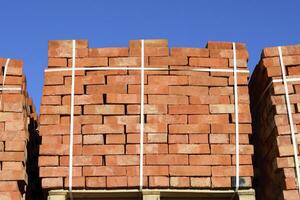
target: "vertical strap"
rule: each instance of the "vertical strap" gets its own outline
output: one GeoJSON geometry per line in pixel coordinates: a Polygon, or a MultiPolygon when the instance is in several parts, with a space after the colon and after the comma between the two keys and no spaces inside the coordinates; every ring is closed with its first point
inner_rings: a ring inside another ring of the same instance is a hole
{"type": "Polygon", "coordinates": [[[10,61],[9,57],[6,61],[6,63],[4,69],[3,79],[2,83],[2,87],[4,90],[4,88],[6,77],[8,65],[10,61]]]}
{"type": "Polygon", "coordinates": [[[144,131],[144,40],[141,40],[141,79],[141,87],[140,92],[141,90],[140,113],[140,167],[139,165],[140,171],[140,179],[139,177],[140,183],[140,190],[144,189],[143,188],[143,161],[144,153],[143,149],[144,131]]]}
{"type": "Polygon", "coordinates": [[[234,73],[234,99],[235,117],[235,134],[236,152],[236,176],[235,191],[238,191],[239,189],[239,116],[238,97],[238,92],[237,75],[237,71],[236,52],[236,46],[234,42],[233,45],[233,55],[234,73]]]}
{"type": "Polygon", "coordinates": [[[287,108],[289,123],[292,139],[294,154],[295,164],[296,172],[298,187],[298,191],[300,194],[300,184],[299,167],[298,152],[298,148],[295,133],[294,125],[291,108],[290,103],[289,93],[288,88],[286,75],[286,71],[285,66],[283,60],[281,47],[279,45],[278,50],[279,56],[281,69],[283,80],[282,78],[284,85],[285,95],[287,108]]]}
{"type": "Polygon", "coordinates": [[[0,109],[2,109],[2,103],[3,93],[5,89],[4,89],[6,77],[8,65],[10,61],[9,57],[6,61],[4,68],[3,78],[2,83],[2,89],[0,103],[0,107],[1,105],[0,109]]]}
{"type": "MultiPolygon", "coordinates": [[[[69,190],[70,194],[72,191],[72,187],[73,165],[73,143],[74,125],[74,97],[75,79],[75,71],[76,47],[76,40],[73,40],[72,43],[72,72],[71,95],[71,100],[70,109],[71,107],[70,116],[70,135],[69,154],[69,190]]],[[[71,200],[72,198],[72,194],[69,195],[71,195],[71,200]]]]}

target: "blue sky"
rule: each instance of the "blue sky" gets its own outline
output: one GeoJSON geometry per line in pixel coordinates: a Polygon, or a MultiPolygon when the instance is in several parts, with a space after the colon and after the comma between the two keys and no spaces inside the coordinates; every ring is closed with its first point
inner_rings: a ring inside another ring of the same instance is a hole
{"type": "Polygon", "coordinates": [[[21,58],[25,63],[24,69],[26,74],[29,93],[33,97],[36,107],[39,109],[43,83],[43,71],[47,65],[47,41],[55,39],[88,39],[90,47],[122,47],[127,46],[130,39],[168,38],[170,47],[204,47],[207,41],[238,41],[246,43],[250,54],[249,66],[251,71],[258,61],[262,47],[295,44],[300,44],[300,0],[294,0],[198,0],[65,0],[1,0],[0,5],[1,32],[0,37],[0,57],[21,58]]]}

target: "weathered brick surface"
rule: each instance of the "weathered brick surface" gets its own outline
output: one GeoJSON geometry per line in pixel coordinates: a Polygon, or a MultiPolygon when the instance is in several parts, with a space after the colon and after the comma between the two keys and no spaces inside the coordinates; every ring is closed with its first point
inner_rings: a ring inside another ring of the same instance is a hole
{"type": "MultiPolygon", "coordinates": [[[[0,199],[11,200],[32,199],[38,199],[40,190],[38,178],[38,170],[37,166],[38,148],[37,117],[33,103],[27,93],[25,76],[23,73],[23,62],[20,60],[11,59],[8,64],[5,82],[3,87],[4,69],[3,71],[7,59],[3,58],[0,58],[0,66],[2,70],[0,72],[1,87],[0,96],[0,199]],[[21,88],[21,90],[6,90],[6,88],[21,88]]],[[[44,123],[55,123],[55,118],[44,118],[44,123]]]]}
{"type": "MultiPolygon", "coordinates": [[[[253,140],[255,147],[255,166],[257,177],[255,182],[257,183],[257,197],[260,199],[280,200],[285,199],[289,200],[294,199],[300,199],[295,172],[294,152],[292,144],[290,127],[287,110],[285,94],[283,83],[271,83],[271,80],[278,79],[283,79],[282,75],[278,51],[277,47],[273,47],[263,49],[261,58],[253,73],[249,86],[251,99],[252,109],[254,135],[253,140]]],[[[299,63],[300,57],[299,53],[300,45],[294,46],[286,46],[282,47],[283,59],[286,69],[288,77],[299,77],[300,73],[299,63]]],[[[296,132],[300,130],[299,109],[300,97],[299,99],[300,91],[296,88],[300,87],[299,82],[288,82],[288,87],[291,104],[291,108],[293,115],[294,125],[296,132]]],[[[299,141],[297,138],[298,147],[299,149],[299,141]]]]}
{"type": "MultiPolygon", "coordinates": [[[[144,163],[144,188],[234,188],[235,166],[235,136],[233,78],[233,72],[199,72],[183,70],[194,68],[213,68],[232,69],[232,43],[210,42],[207,48],[168,48],[168,40],[145,40],[145,67],[167,67],[173,70],[145,71],[144,86],[145,90],[144,163]]],[[[137,188],[139,183],[140,119],[140,71],[119,70],[76,71],[75,86],[75,112],[73,165],[74,171],[73,177],[77,188],[137,188]]],[[[39,162],[43,189],[67,188],[68,176],[70,111],[71,72],[46,72],[42,98],[40,132],[42,138],[39,162]]],[[[129,48],[88,48],[87,41],[77,41],[76,67],[140,67],[141,43],[138,39],[129,42],[129,48]]],[[[251,158],[253,147],[249,144],[252,131],[247,82],[248,75],[238,73],[240,120],[240,129],[241,187],[250,188],[253,174],[251,158]]],[[[71,48],[70,41],[49,41],[49,68],[70,67],[71,61],[71,48]]],[[[244,44],[237,44],[238,67],[245,69],[247,62],[248,54],[244,44]]]]}

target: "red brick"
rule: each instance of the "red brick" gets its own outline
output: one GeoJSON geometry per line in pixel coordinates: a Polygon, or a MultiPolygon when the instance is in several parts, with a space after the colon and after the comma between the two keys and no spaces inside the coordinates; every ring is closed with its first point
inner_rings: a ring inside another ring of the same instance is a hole
{"type": "Polygon", "coordinates": [[[189,161],[190,165],[231,165],[231,156],[229,155],[190,155],[189,157],[189,161]]]}
{"type": "Polygon", "coordinates": [[[144,175],[147,176],[160,176],[167,175],[165,176],[169,175],[169,167],[167,166],[144,166],[144,175]]]}
{"type": "Polygon", "coordinates": [[[139,163],[139,156],[135,155],[117,155],[115,156],[105,156],[106,164],[106,165],[121,166],[138,165],[139,163]]]}
{"type": "Polygon", "coordinates": [[[165,76],[160,76],[155,75],[151,76],[148,76],[148,84],[151,85],[187,85],[188,83],[188,77],[186,76],[169,76],[171,75],[165,76]]]}
{"type": "Polygon", "coordinates": [[[83,144],[104,144],[104,142],[103,135],[99,134],[95,135],[83,135],[83,144]]]}
{"type": "Polygon", "coordinates": [[[86,166],[88,167],[83,167],[83,176],[117,176],[121,176],[126,175],[126,168],[124,167],[116,166],[96,166],[98,167],[92,166],[86,166]]]}
{"type": "Polygon", "coordinates": [[[86,187],[91,188],[105,188],[106,186],[106,178],[104,177],[86,177],[86,187]]]}
{"type": "MultiPolygon", "coordinates": [[[[68,177],[69,175],[69,167],[40,167],[40,176],[43,177],[68,177]]],[[[81,167],[73,167],[73,176],[82,176],[81,167]]]]}
{"type": "Polygon", "coordinates": [[[123,133],[124,131],[124,126],[122,125],[112,124],[114,125],[108,124],[104,124],[98,125],[92,124],[90,125],[84,125],[82,128],[82,133],[85,134],[105,133],[123,133]]]}
{"type": "Polygon", "coordinates": [[[123,105],[85,105],[84,108],[84,114],[95,114],[112,115],[123,114],[125,113],[125,109],[123,105]]]}
{"type": "MultiPolygon", "coordinates": [[[[167,144],[144,144],[144,153],[147,154],[163,154],[168,152],[168,148],[167,144]]],[[[139,149],[140,151],[139,145],[134,145],[128,144],[130,145],[126,145],[126,154],[139,154],[139,149]]]]}
{"type": "Polygon", "coordinates": [[[123,57],[120,57],[116,58],[109,58],[109,66],[116,67],[124,67],[128,66],[133,67],[140,67],[140,62],[141,62],[139,57],[127,57],[121,58],[123,57]]]}
{"type": "Polygon", "coordinates": [[[164,187],[169,187],[169,177],[161,176],[153,176],[149,177],[149,187],[159,188],[164,187]]]}
{"type": "Polygon", "coordinates": [[[186,96],[170,95],[148,95],[148,103],[151,104],[188,104],[188,97],[186,96]]]}
{"type": "Polygon", "coordinates": [[[176,124],[173,124],[169,125],[169,132],[170,134],[187,133],[208,133],[210,132],[210,128],[208,124],[176,124]]]}
{"type": "Polygon", "coordinates": [[[169,114],[207,114],[209,113],[209,109],[208,105],[170,105],[168,106],[169,110],[169,114]]]}
{"type": "Polygon", "coordinates": [[[167,154],[165,154],[167,155],[161,154],[163,155],[147,155],[145,156],[146,160],[146,164],[149,165],[187,165],[188,163],[188,156],[186,155],[167,154]]]}
{"type": "Polygon", "coordinates": [[[107,187],[110,188],[122,187],[126,187],[127,185],[127,177],[125,176],[117,176],[115,177],[107,177],[107,187]]]}
{"type": "Polygon", "coordinates": [[[42,187],[45,188],[62,188],[63,186],[63,178],[61,177],[57,178],[42,178],[42,187]]]}
{"type": "Polygon", "coordinates": [[[39,166],[58,166],[59,163],[58,156],[39,156],[38,160],[39,166]]]}
{"type": "Polygon", "coordinates": [[[89,51],[89,57],[115,57],[128,56],[128,52],[129,52],[128,48],[89,48],[88,53],[89,51]]]}
{"type": "Polygon", "coordinates": [[[208,86],[227,86],[228,84],[228,80],[227,78],[219,77],[203,77],[199,78],[198,76],[190,76],[189,79],[189,84],[191,85],[208,86]]]}
{"type": "MultiPolygon", "coordinates": [[[[107,94],[107,103],[117,103],[122,104],[120,103],[125,104],[133,104],[140,103],[141,99],[140,95],[132,94],[107,94]]],[[[145,98],[145,103],[147,103],[147,98],[145,98]]]]}
{"type": "Polygon", "coordinates": [[[211,187],[211,178],[209,177],[191,177],[191,187],[203,188],[207,188],[211,187]]]}
{"type": "MultiPolygon", "coordinates": [[[[74,105],[81,105],[98,104],[102,104],[103,102],[103,96],[101,95],[75,95],[74,98],[74,105]]],[[[62,104],[65,105],[70,105],[71,102],[70,97],[71,96],[64,96],[62,99],[62,104]]]]}
{"type": "MultiPolygon", "coordinates": [[[[100,156],[89,156],[83,155],[85,156],[73,156],[73,166],[86,166],[90,165],[95,166],[102,165],[102,157],[100,156]]],[[[69,166],[69,156],[60,156],[60,166],[69,166]]]]}
{"type": "Polygon", "coordinates": [[[170,144],[169,147],[169,153],[182,154],[203,154],[210,153],[209,145],[207,144],[170,144]]]}
{"type": "Polygon", "coordinates": [[[59,124],[60,122],[60,116],[58,115],[41,115],[40,118],[40,124],[59,124]]]}
{"type": "Polygon", "coordinates": [[[186,188],[190,187],[190,182],[188,177],[170,177],[170,185],[171,187],[182,188],[186,188]]]}
{"type": "Polygon", "coordinates": [[[118,135],[120,134],[116,135],[108,134],[106,136],[106,144],[125,144],[125,135],[118,135]]]}
{"type": "MultiPolygon", "coordinates": [[[[157,104],[159,105],[152,105],[146,104],[148,105],[144,105],[144,114],[166,114],[167,112],[167,105],[157,104]]],[[[140,105],[127,105],[127,114],[140,114],[140,105]]]]}
{"type": "Polygon", "coordinates": [[[226,188],[231,187],[231,178],[229,177],[212,177],[211,180],[213,189],[214,188],[226,188]]]}
{"type": "Polygon", "coordinates": [[[124,154],[124,146],[122,145],[87,145],[82,147],[83,155],[103,155],[120,154],[124,154]]]}
{"type": "Polygon", "coordinates": [[[176,176],[211,176],[211,168],[207,166],[170,166],[170,175],[173,176],[173,175],[176,176]]]}

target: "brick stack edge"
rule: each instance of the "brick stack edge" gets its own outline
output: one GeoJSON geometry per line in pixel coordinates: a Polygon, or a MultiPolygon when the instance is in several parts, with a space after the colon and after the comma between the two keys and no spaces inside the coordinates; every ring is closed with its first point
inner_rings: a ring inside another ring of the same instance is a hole
{"type": "MultiPolygon", "coordinates": [[[[295,171],[294,154],[288,117],[287,112],[284,86],[282,82],[278,83],[274,83],[266,90],[267,86],[273,79],[282,79],[282,76],[277,47],[265,48],[262,53],[261,59],[259,63],[256,67],[251,79],[250,86],[251,105],[253,116],[253,124],[254,131],[253,142],[255,146],[255,167],[257,170],[256,187],[257,197],[260,199],[280,199],[278,200],[286,199],[291,200],[300,199],[297,187],[297,183],[295,171]]],[[[300,73],[300,45],[296,46],[286,46],[282,47],[283,59],[286,69],[288,77],[299,77],[300,73]]],[[[288,87],[295,129],[300,131],[300,86],[299,82],[288,82],[288,87]]],[[[299,143],[299,135],[296,135],[298,145],[299,143]]]]}
{"type": "MultiPolygon", "coordinates": [[[[145,71],[145,93],[144,188],[198,188],[221,189],[235,187],[235,138],[233,73],[180,71],[184,69],[199,68],[226,68],[233,69],[233,56],[232,43],[220,42],[209,42],[206,48],[168,48],[168,40],[145,40],[145,67],[167,67],[171,71],[145,71]]],[[[138,188],[139,184],[140,78],[140,71],[119,70],[101,71],[76,71],[75,86],[75,109],[73,171],[73,188],[84,189],[107,188],[138,188]]],[[[39,156],[39,167],[42,187],[47,190],[58,188],[68,188],[69,158],[70,97],[71,85],[71,71],[58,72],[45,72],[42,101],[40,109],[40,128],[41,142],[39,156]]],[[[137,40],[129,41],[129,48],[89,48],[87,40],[77,40],[76,45],[76,67],[141,67],[141,43],[137,40]]],[[[238,73],[238,82],[240,121],[240,182],[242,188],[251,188],[253,172],[252,161],[253,147],[249,141],[252,132],[249,96],[247,82],[249,74],[238,73]]],[[[48,58],[48,68],[63,68],[72,66],[72,41],[49,41],[48,58]]],[[[248,53],[244,44],[237,43],[237,61],[239,69],[247,69],[248,53]]]]}
{"type": "MultiPolygon", "coordinates": [[[[0,92],[0,165],[0,199],[11,199],[15,200],[22,199],[33,199],[28,196],[36,196],[39,189],[39,184],[37,162],[39,141],[38,140],[38,134],[36,129],[37,125],[37,117],[32,100],[28,95],[26,89],[26,80],[23,71],[23,61],[11,59],[8,66],[4,89],[5,88],[18,87],[22,89],[21,91],[11,91],[5,90],[0,92]]],[[[1,69],[0,76],[1,88],[3,79],[4,67],[7,59],[0,58],[0,63],[1,69]]]]}

